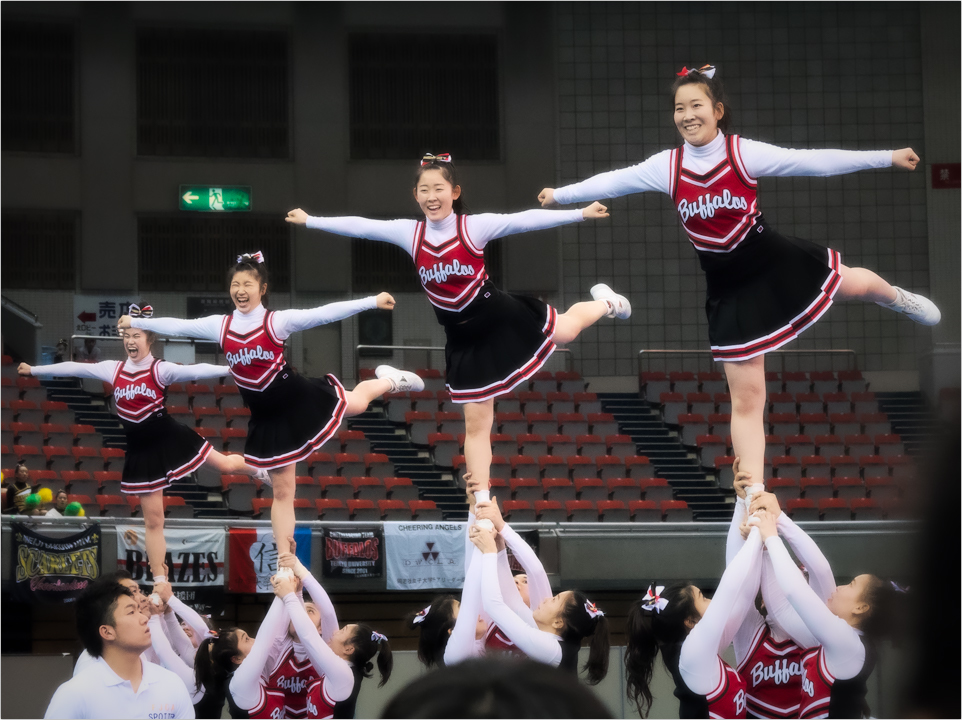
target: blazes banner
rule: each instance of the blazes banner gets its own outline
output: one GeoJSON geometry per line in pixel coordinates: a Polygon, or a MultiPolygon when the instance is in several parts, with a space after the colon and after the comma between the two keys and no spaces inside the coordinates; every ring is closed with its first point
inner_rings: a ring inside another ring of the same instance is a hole
{"type": "Polygon", "coordinates": [[[464,582],[465,522],[384,522],[386,560],[386,585],[388,590],[412,590],[462,588],[464,582]]]}
{"type": "MultiPolygon", "coordinates": [[[[164,532],[167,545],[166,563],[169,571],[168,580],[176,590],[191,588],[198,590],[209,588],[222,588],[224,581],[225,538],[223,528],[210,528],[182,529],[166,528],[164,532]]],[[[138,583],[150,583],[152,578],[148,566],[144,540],[144,528],[136,526],[118,526],[116,530],[117,536],[117,567],[128,571],[138,583]]]]}
{"type": "Polygon", "coordinates": [[[23,602],[64,603],[73,601],[85,590],[89,583],[101,575],[100,543],[101,539],[100,525],[96,525],[76,534],[64,537],[49,537],[39,534],[19,523],[13,523],[12,528],[12,571],[11,576],[14,598],[23,602]]]}
{"type": "Polygon", "coordinates": [[[372,527],[347,530],[335,529],[327,529],[324,534],[323,578],[379,578],[383,575],[384,552],[384,536],[380,528],[372,527]]]}

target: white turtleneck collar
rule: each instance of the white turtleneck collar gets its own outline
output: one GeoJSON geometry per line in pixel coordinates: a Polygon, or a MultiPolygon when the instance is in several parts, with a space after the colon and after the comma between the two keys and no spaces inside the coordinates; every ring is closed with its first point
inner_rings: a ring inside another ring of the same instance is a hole
{"type": "Polygon", "coordinates": [[[125,365],[127,368],[131,368],[137,370],[142,370],[148,368],[155,359],[149,351],[144,357],[139,360],[135,361],[128,356],[125,365]]]}
{"type": "Polygon", "coordinates": [[[259,303],[255,308],[246,313],[244,313],[235,307],[233,314],[236,318],[242,318],[253,319],[262,318],[266,311],[263,305],[259,303]]]}
{"type": "Polygon", "coordinates": [[[702,146],[697,146],[691,145],[688,141],[684,141],[684,149],[686,155],[690,154],[696,157],[700,157],[712,155],[720,149],[724,148],[725,136],[719,129],[715,138],[708,143],[702,146]]]}
{"type": "Polygon", "coordinates": [[[457,220],[456,219],[457,215],[453,210],[447,217],[439,221],[433,221],[426,218],[427,227],[434,232],[444,233],[449,232],[453,235],[455,232],[457,220]]]}

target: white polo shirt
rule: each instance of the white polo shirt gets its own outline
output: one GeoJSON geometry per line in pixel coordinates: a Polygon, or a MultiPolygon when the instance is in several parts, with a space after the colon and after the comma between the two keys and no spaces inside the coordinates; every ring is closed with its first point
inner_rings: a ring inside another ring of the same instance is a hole
{"type": "Polygon", "coordinates": [[[142,680],[135,694],[130,682],[119,677],[102,658],[98,658],[81,672],[59,687],[51,700],[44,717],[56,719],[65,718],[145,719],[194,718],[194,710],[189,693],[183,682],[176,674],[157,665],[141,659],[143,671],[142,680]]]}

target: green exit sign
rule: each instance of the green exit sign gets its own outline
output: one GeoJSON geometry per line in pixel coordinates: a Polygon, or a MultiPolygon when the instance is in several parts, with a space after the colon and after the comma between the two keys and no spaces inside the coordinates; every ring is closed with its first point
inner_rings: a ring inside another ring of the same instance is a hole
{"type": "Polygon", "coordinates": [[[246,212],[251,210],[251,186],[202,186],[180,185],[179,192],[179,206],[181,210],[199,212],[246,212]]]}

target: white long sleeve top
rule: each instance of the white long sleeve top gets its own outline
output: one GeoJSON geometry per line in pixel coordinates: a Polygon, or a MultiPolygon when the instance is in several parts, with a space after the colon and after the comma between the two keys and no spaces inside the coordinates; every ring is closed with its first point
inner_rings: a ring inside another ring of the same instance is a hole
{"type": "Polygon", "coordinates": [[[188,664],[173,648],[170,640],[164,632],[162,626],[165,622],[160,615],[152,615],[148,622],[151,633],[151,646],[158,659],[158,664],[177,675],[191,694],[191,701],[195,704],[203,698],[205,693],[203,687],[197,692],[196,685],[196,680],[192,664],[188,664]]]}
{"type": "Polygon", "coordinates": [[[746,613],[754,604],[754,600],[759,588],[762,542],[757,528],[753,528],[748,539],[725,569],[713,598],[704,614],[691,630],[682,645],[679,660],[679,672],[687,687],[695,694],[706,695],[712,692],[720,683],[724,671],[719,657],[732,641],[736,632],[741,626],[746,613]]]}
{"type": "Polygon", "coordinates": [[[776,580],[790,603],[823,649],[827,669],[837,679],[843,680],[853,678],[861,672],[865,661],[865,648],[861,640],[861,633],[842,619],[833,614],[824,601],[806,582],[801,572],[792,560],[781,539],[775,535],[765,540],[765,546],[771,559],[776,580]]]}
{"type": "Polygon", "coordinates": [[[321,618],[321,639],[326,643],[330,642],[334,634],[339,628],[337,613],[328,594],[312,574],[308,571],[305,576],[301,579],[305,590],[318,608],[321,618]]]}
{"type": "MultiPolygon", "coordinates": [[[[179,599],[176,595],[172,595],[167,605],[191,628],[198,640],[198,644],[213,634],[202,616],[193,608],[189,606],[179,599]]],[[[196,648],[194,648],[194,654],[196,654],[196,648]]]]}
{"type": "Polygon", "coordinates": [[[286,632],[288,615],[284,608],[284,602],[279,598],[275,598],[260,626],[250,651],[244,660],[234,672],[229,684],[229,690],[235,703],[239,708],[248,710],[256,707],[261,699],[261,689],[265,682],[270,671],[269,661],[274,655],[273,651],[277,640],[282,639],[286,632]]]}
{"type": "MultiPolygon", "coordinates": [[[[861,170],[892,167],[892,150],[872,151],[852,151],[829,149],[788,149],[757,141],[740,138],[740,154],[750,177],[833,176],[861,170]]],[[[652,191],[668,194],[671,171],[670,150],[665,150],[636,165],[599,174],[584,181],[559,188],[554,191],[554,200],[561,205],[623,196],[629,194],[652,191]]],[[[682,166],[695,174],[704,174],[718,165],[726,156],[725,136],[719,131],[715,139],[703,146],[697,147],[685,142],[682,166]]]]}
{"type": "MultiPolygon", "coordinates": [[[[467,240],[480,251],[492,240],[509,235],[538,230],[548,229],[575,222],[581,222],[585,219],[581,210],[543,210],[535,209],[511,214],[488,214],[466,215],[464,224],[467,240]]],[[[353,216],[343,217],[322,217],[308,216],[307,227],[349,237],[369,239],[396,245],[413,257],[416,230],[418,221],[405,219],[382,221],[353,216]]],[[[448,241],[457,234],[456,214],[452,212],[449,216],[439,221],[426,220],[425,242],[432,247],[436,247],[448,241]]]]}
{"type": "MultiPolygon", "coordinates": [[[[275,311],[270,318],[271,330],[277,339],[283,341],[296,332],[342,320],[364,311],[377,308],[376,297],[372,296],[356,300],[337,302],[310,309],[292,309],[275,311]]],[[[181,337],[191,337],[212,342],[220,342],[226,315],[214,315],[201,318],[188,320],[172,318],[131,318],[131,326],[168,336],[181,337]]],[[[245,314],[235,309],[232,314],[231,330],[239,334],[245,334],[261,326],[267,311],[261,304],[245,314]]]]}
{"type": "Polygon", "coordinates": [[[482,600],[484,609],[493,621],[516,646],[532,660],[557,667],[562,661],[561,637],[539,629],[533,619],[529,622],[505,603],[498,579],[498,558],[495,553],[481,555],[482,577],[482,600]]]}
{"type": "MultiPolygon", "coordinates": [[[[31,375],[38,376],[70,377],[98,379],[111,385],[121,365],[131,374],[148,369],[155,359],[148,353],[145,357],[137,361],[128,359],[122,363],[118,361],[104,361],[97,363],[85,363],[67,362],[50,365],[31,366],[31,375]]],[[[229,367],[203,363],[181,365],[162,360],[157,365],[156,371],[159,382],[165,387],[177,382],[222,378],[229,375],[229,367]]]]}
{"type": "Polygon", "coordinates": [[[299,598],[292,592],[284,597],[284,606],[300,642],[318,673],[324,677],[324,690],[330,699],[338,702],[349,699],[353,690],[355,678],[351,664],[336,654],[320,636],[299,598]]]}

